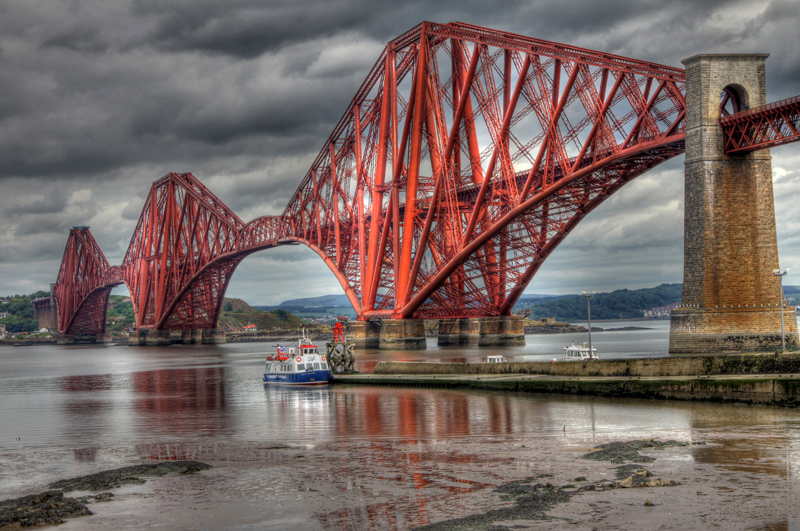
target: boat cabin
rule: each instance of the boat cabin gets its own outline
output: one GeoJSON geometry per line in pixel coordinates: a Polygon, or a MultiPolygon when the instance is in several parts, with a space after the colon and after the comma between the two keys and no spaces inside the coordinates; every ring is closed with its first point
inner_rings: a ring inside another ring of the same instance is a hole
{"type": "Polygon", "coordinates": [[[594,347],[589,348],[586,343],[582,345],[573,342],[569,347],[563,347],[564,353],[563,361],[573,361],[596,360],[600,359],[597,353],[597,349],[594,347]]]}

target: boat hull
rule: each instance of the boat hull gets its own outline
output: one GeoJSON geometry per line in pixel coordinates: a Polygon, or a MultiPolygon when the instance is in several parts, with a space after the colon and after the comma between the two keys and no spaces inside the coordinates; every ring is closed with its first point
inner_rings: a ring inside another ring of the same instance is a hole
{"type": "Polygon", "coordinates": [[[278,385],[326,385],[333,379],[332,371],[326,371],[312,371],[296,373],[265,373],[262,379],[263,384],[278,385]]]}

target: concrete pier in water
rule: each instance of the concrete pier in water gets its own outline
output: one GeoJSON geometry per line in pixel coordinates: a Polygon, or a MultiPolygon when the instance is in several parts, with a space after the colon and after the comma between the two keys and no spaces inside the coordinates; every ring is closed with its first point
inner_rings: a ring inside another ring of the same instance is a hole
{"type": "Polygon", "coordinates": [[[525,345],[523,318],[519,316],[495,316],[491,317],[448,319],[440,319],[439,325],[438,346],[521,346],[525,345]]]}

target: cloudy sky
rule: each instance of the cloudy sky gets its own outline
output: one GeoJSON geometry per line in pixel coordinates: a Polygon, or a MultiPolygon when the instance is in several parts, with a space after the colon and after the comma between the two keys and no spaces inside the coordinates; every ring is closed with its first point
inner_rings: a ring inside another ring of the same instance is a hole
{"type": "MultiPolygon", "coordinates": [[[[705,52],[767,52],[768,101],[800,95],[799,1],[795,0],[754,1],[704,0],[506,0],[500,4],[483,0],[400,1],[333,0],[0,0],[0,295],[34,292],[55,281],[70,226],[88,224],[112,265],[121,263],[151,183],[169,172],[192,172],[244,220],[281,212],[386,43],[422,21],[459,21],[679,67],[681,59],[705,52]]],[[[552,255],[528,288],[528,293],[563,293],[645,287],[682,280],[683,166],[682,156],[637,179],[593,212],[552,255]]],[[[289,298],[342,293],[332,274],[315,254],[302,246],[257,252],[239,266],[227,294],[255,304],[274,304],[289,298]]],[[[800,143],[772,150],[780,266],[793,268],[785,282],[800,285],[800,143]]]]}

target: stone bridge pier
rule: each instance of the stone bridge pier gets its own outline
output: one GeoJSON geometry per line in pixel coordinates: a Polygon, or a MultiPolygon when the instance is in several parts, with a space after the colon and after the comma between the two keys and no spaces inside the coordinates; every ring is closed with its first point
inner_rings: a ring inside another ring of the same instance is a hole
{"type": "MultiPolygon", "coordinates": [[[[778,278],[771,273],[779,267],[775,222],[770,151],[766,149],[740,155],[728,156],[724,154],[722,130],[719,124],[721,95],[726,94],[733,103],[733,112],[766,104],[765,69],[766,54],[703,54],[686,59],[686,130],[684,278],[681,306],[672,312],[669,347],[670,353],[704,353],[730,351],[772,350],[781,348],[781,303],[778,278]]],[[[798,345],[797,322],[792,307],[784,309],[787,345],[798,345]]]]}
{"type": "MultiPolygon", "coordinates": [[[[493,317],[469,318],[439,319],[438,346],[521,346],[525,344],[523,321],[521,316],[491,316],[493,317]]],[[[369,348],[387,350],[422,350],[427,349],[424,319],[385,319],[381,321],[351,321],[347,323],[347,341],[354,343],[356,348],[369,348]]]]}

